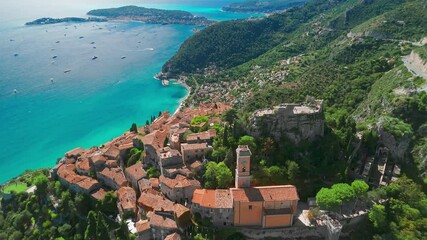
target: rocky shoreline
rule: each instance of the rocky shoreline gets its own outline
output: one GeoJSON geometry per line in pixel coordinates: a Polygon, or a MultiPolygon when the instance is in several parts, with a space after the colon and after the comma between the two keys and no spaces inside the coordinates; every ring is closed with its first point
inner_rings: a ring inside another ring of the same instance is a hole
{"type": "Polygon", "coordinates": [[[43,18],[40,18],[30,22],[25,23],[25,25],[38,25],[53,24],[67,22],[75,22],[79,23],[84,22],[104,22],[108,21],[107,19],[103,18],[88,17],[88,18],[71,17],[61,18],[52,18],[47,17],[43,18]]]}

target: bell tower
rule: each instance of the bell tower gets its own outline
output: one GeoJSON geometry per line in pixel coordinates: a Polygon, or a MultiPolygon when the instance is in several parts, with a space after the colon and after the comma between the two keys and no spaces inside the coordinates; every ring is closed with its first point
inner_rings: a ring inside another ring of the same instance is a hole
{"type": "Polygon", "coordinates": [[[235,187],[238,188],[246,188],[251,186],[250,164],[251,157],[251,153],[249,147],[246,145],[239,145],[237,149],[236,150],[237,159],[236,166],[235,183],[235,187]]]}

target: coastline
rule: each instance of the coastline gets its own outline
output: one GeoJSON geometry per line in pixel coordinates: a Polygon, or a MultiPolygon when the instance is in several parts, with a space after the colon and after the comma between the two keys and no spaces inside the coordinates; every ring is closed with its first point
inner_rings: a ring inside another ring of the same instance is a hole
{"type": "Polygon", "coordinates": [[[187,90],[187,94],[181,99],[180,103],[177,108],[173,114],[174,115],[175,115],[182,109],[185,102],[190,95],[191,91],[191,87],[186,84],[185,81],[177,80],[178,81],[173,84],[178,84],[182,86],[187,90]]]}
{"type": "MultiPolygon", "coordinates": [[[[190,95],[191,91],[191,87],[186,84],[185,81],[181,80],[176,80],[173,84],[179,85],[183,86],[186,90],[187,92],[185,96],[179,100],[180,102],[173,114],[173,116],[177,114],[179,111],[183,109],[184,105],[185,102],[190,95]]],[[[7,180],[4,182],[0,183],[0,186],[4,187],[12,183],[17,179],[25,175],[25,174],[29,174],[26,172],[31,171],[29,172],[37,171],[45,169],[49,169],[48,170],[52,169],[55,165],[53,166],[40,168],[34,169],[29,169],[25,170],[20,174],[12,178],[7,180]]],[[[161,80],[155,77],[153,77],[154,79],[159,80],[161,80]]],[[[158,111],[162,111],[161,109],[158,111]]]]}

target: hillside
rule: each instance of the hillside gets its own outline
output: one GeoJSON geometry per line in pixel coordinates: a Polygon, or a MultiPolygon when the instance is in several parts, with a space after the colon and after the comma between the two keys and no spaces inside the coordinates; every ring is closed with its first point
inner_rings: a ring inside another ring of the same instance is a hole
{"type": "MultiPolygon", "coordinates": [[[[74,156],[75,163],[64,165],[66,179],[104,179],[101,175],[90,171],[81,175],[83,164],[94,160],[101,149],[107,160],[114,148],[120,149],[131,144],[132,148],[123,154],[117,150],[121,165],[131,167],[155,160],[165,150],[164,145],[182,144],[209,135],[209,150],[203,149],[203,163],[195,177],[205,189],[227,188],[233,185],[236,166],[236,148],[245,144],[251,153],[249,171],[253,186],[296,185],[300,201],[304,202],[309,197],[316,197],[317,207],[308,211],[313,223],[320,215],[320,208],[342,217],[342,222],[351,222],[353,214],[364,214],[360,222],[348,224],[342,231],[343,238],[360,239],[427,239],[427,81],[426,74],[427,0],[312,0],[301,6],[294,7],[285,12],[259,19],[239,20],[216,23],[194,34],[163,67],[163,78],[177,78],[191,86],[191,92],[179,114],[160,113],[144,126],[132,125],[130,131],[104,145],[86,150],[81,149],[85,155],[74,156]],[[273,133],[265,130],[277,129],[279,124],[286,125],[283,115],[291,118],[296,127],[291,126],[287,133],[308,132],[313,131],[314,122],[321,133],[312,138],[293,141],[280,130],[273,133]],[[297,113],[277,115],[271,108],[284,103],[299,103],[297,113]],[[270,121],[261,118],[256,137],[250,135],[259,112],[264,112],[270,121]],[[176,132],[169,140],[165,129],[176,132]],[[163,149],[156,152],[153,145],[163,149]],[[180,126],[189,127],[183,132],[180,126]],[[306,114],[314,109],[316,114],[306,114]],[[376,177],[381,168],[383,173],[376,177]]],[[[76,194],[65,183],[47,178],[45,170],[19,176],[6,187],[3,196],[10,199],[1,203],[3,210],[0,214],[0,238],[23,239],[134,239],[136,234],[129,234],[125,220],[118,223],[112,220],[121,210],[117,203],[122,197],[117,197],[113,191],[104,191],[105,197],[98,199],[82,193],[76,194]],[[32,186],[38,187],[34,193],[21,192],[32,186]]],[[[244,235],[253,237],[256,229],[212,227],[211,218],[189,213],[184,218],[199,226],[181,233],[189,239],[244,239],[244,235]]],[[[178,214],[162,207],[152,208],[155,212],[165,212],[156,224],[175,224],[166,219],[177,218],[178,214]]],[[[144,170],[153,189],[157,178],[161,173],[150,165],[144,170]]],[[[317,225],[299,227],[294,225],[288,232],[316,232],[317,225]]],[[[138,233],[146,230],[147,219],[153,220],[152,213],[144,213],[141,218],[138,233]]],[[[169,201],[170,196],[159,194],[148,203],[169,201]]],[[[278,231],[258,229],[263,234],[278,231]]],[[[149,195],[145,188],[139,196],[149,195]]],[[[73,157],[64,157],[64,161],[71,161],[73,157]]]]}
{"type": "MultiPolygon", "coordinates": [[[[412,59],[420,72],[424,67],[427,30],[427,11],[427,2],[423,0],[349,0],[345,1],[310,1],[303,7],[296,7],[286,12],[255,21],[226,22],[212,26],[188,39],[182,46],[176,55],[165,64],[163,69],[167,76],[179,77],[192,87],[192,93],[185,104],[194,106],[201,102],[220,101],[232,102],[239,113],[238,123],[242,126],[242,133],[249,117],[257,109],[270,107],[285,102],[302,102],[308,95],[324,100],[327,126],[327,132],[321,143],[289,147],[286,142],[276,143],[277,153],[265,158],[268,168],[284,159],[292,159],[298,162],[301,172],[306,173],[304,187],[318,189],[312,182],[321,182],[324,177],[332,182],[345,180],[364,163],[366,157],[373,155],[378,147],[387,147],[390,151],[390,160],[402,166],[402,173],[427,188],[427,136],[426,132],[427,118],[427,79],[408,65],[407,59],[412,59]],[[289,29],[285,19],[291,16],[295,21],[289,29]],[[235,29],[250,29],[250,34],[235,29]],[[267,44],[259,45],[258,38],[267,44]],[[310,15],[305,12],[312,11],[317,13],[310,15]],[[231,44],[226,44],[227,39],[231,39],[231,44]],[[268,29],[268,31],[259,31],[255,29],[268,29]],[[201,44],[205,41],[211,44],[201,44]]],[[[390,218],[391,225],[376,232],[393,231],[390,226],[398,223],[397,229],[405,229],[404,224],[390,218]]]]}
{"type": "Polygon", "coordinates": [[[226,11],[235,12],[241,12],[264,13],[269,13],[281,11],[293,6],[303,5],[305,1],[299,0],[275,0],[271,1],[263,0],[245,0],[247,1],[233,3],[223,7],[222,10],[226,11]]]}

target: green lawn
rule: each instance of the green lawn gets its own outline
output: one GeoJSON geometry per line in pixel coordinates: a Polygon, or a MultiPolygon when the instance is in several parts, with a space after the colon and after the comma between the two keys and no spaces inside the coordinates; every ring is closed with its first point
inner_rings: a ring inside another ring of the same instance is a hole
{"type": "Polygon", "coordinates": [[[11,183],[3,189],[3,192],[6,193],[10,193],[11,191],[15,191],[16,193],[20,193],[26,191],[28,188],[26,184],[22,183],[11,183]]]}

